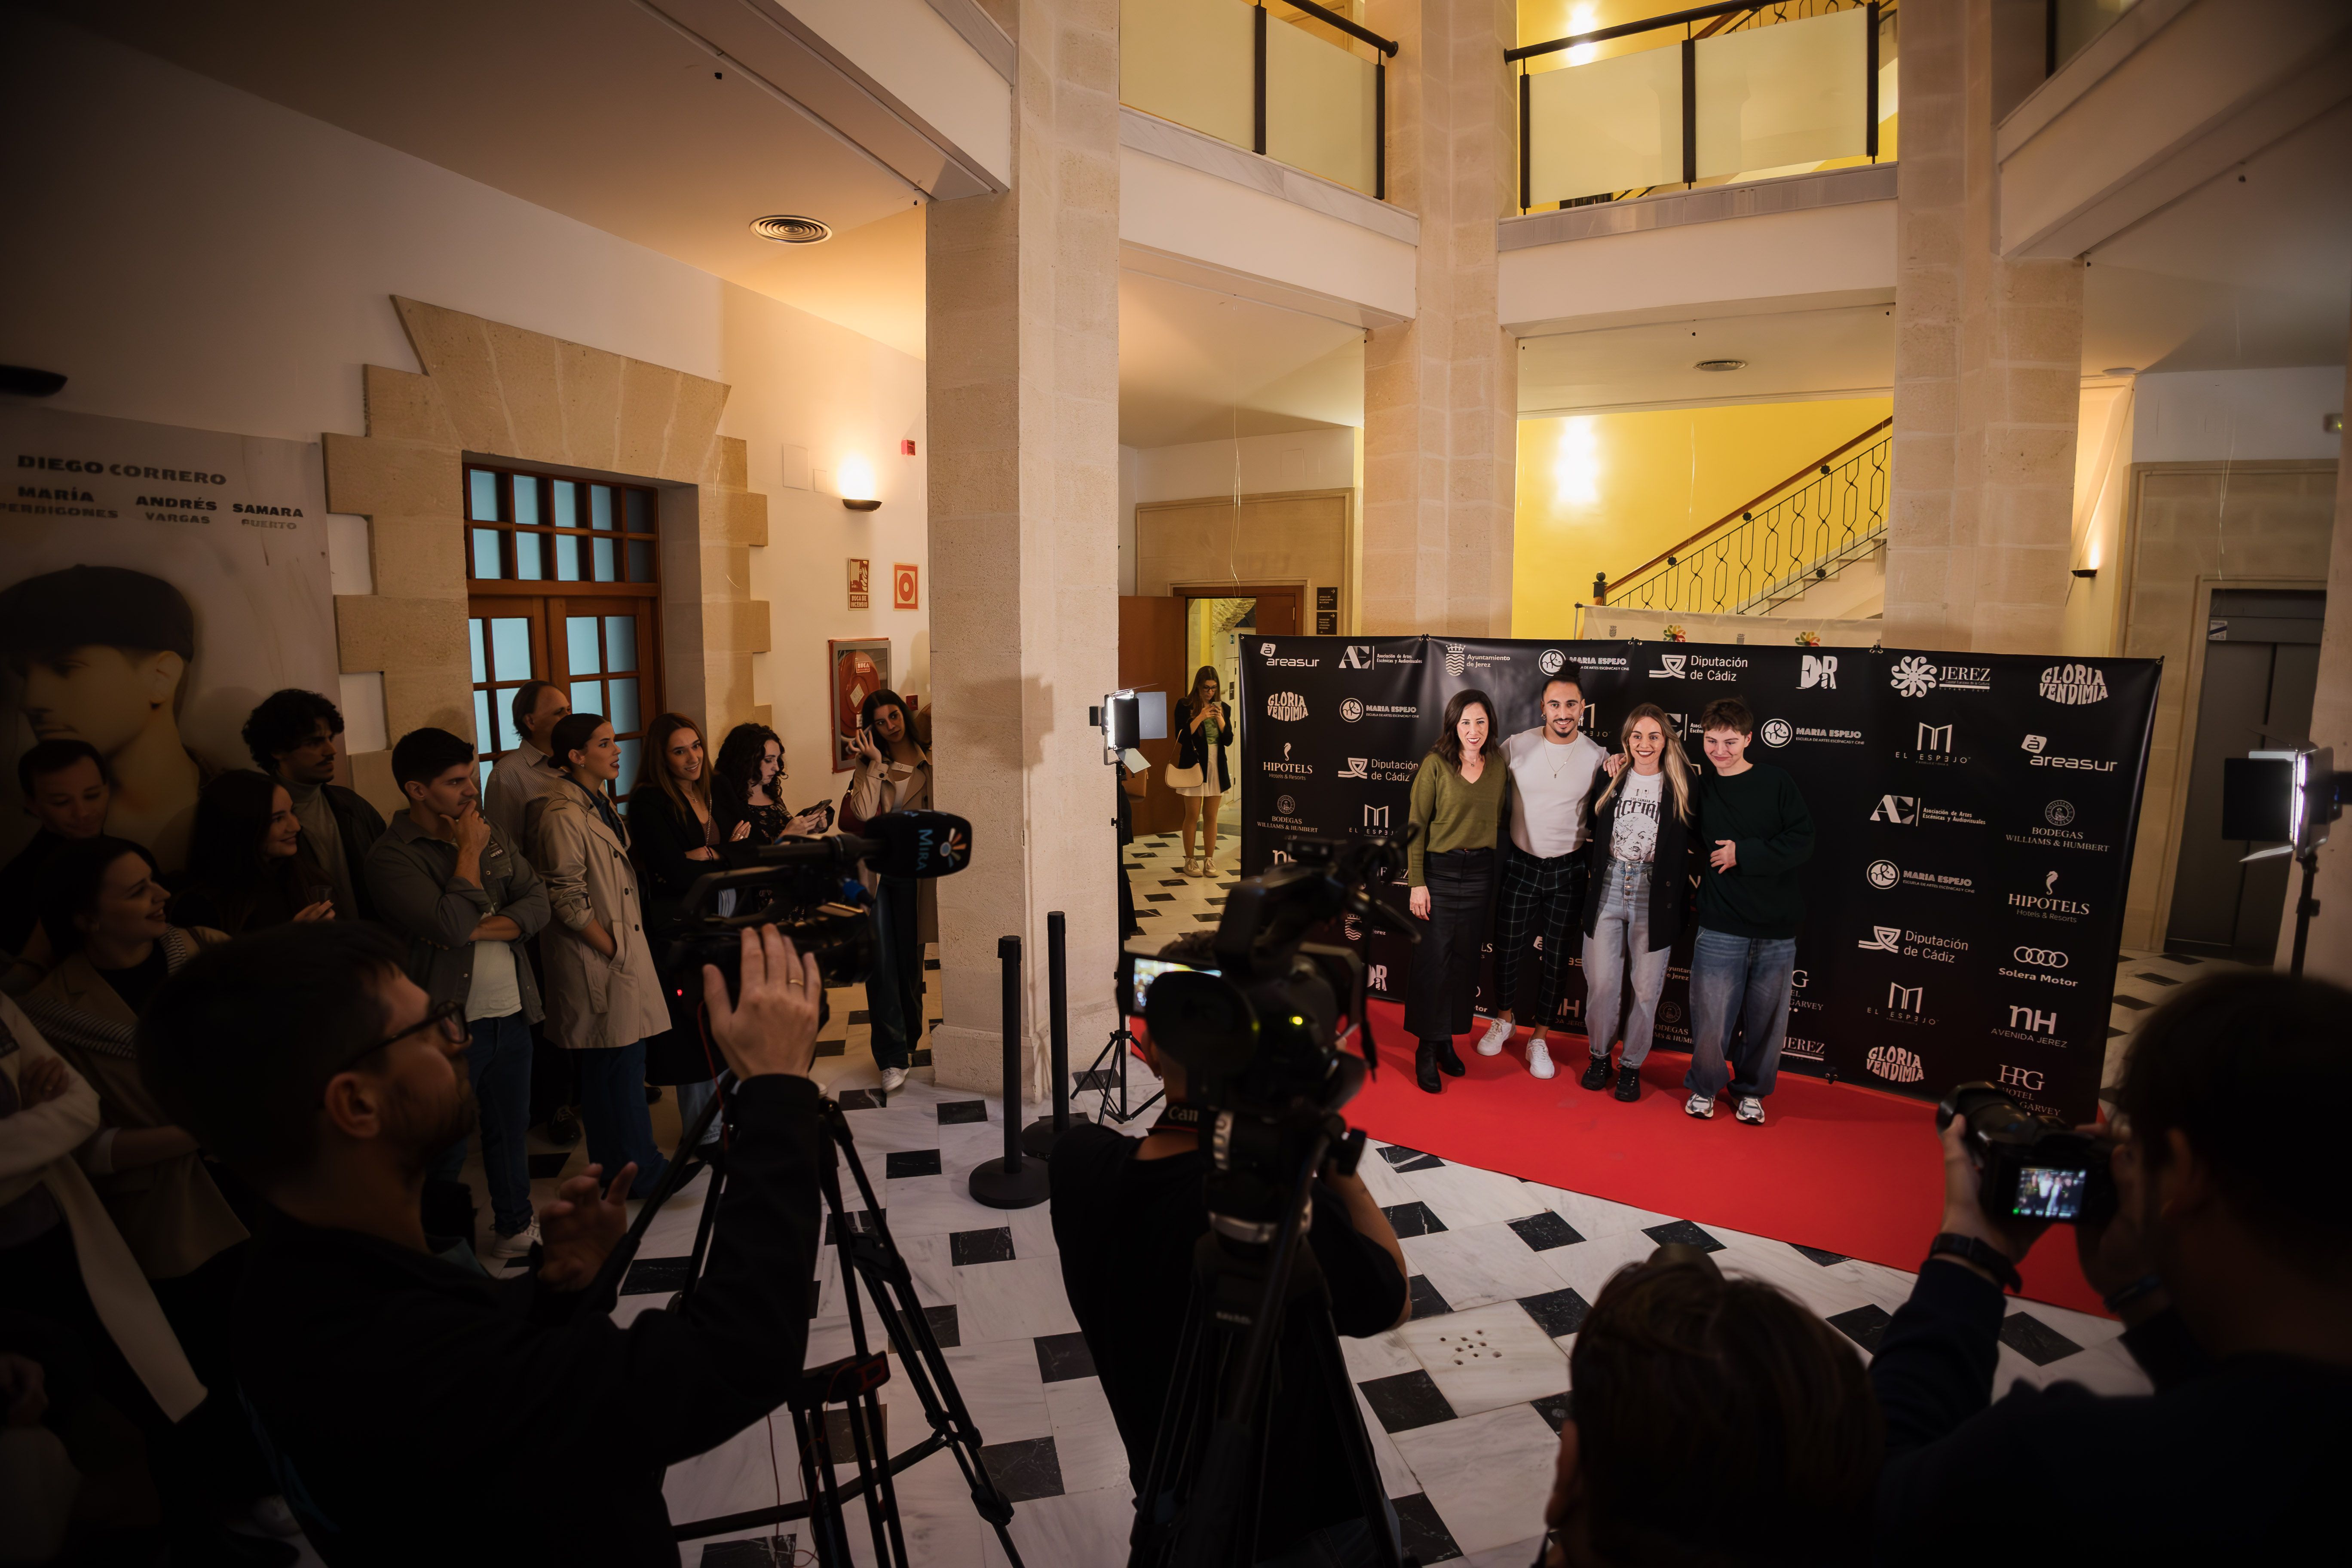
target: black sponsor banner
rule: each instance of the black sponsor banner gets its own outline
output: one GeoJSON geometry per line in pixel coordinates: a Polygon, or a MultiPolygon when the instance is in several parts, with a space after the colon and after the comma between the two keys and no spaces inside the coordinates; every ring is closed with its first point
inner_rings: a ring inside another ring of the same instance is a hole
{"type": "MultiPolygon", "coordinates": [[[[1980,1079],[2004,1085],[2027,1107],[2085,1121],[2096,1111],[2123,908],[2160,667],[2158,661],[1748,645],[1277,637],[1245,641],[1240,679],[1244,872],[1264,869],[1289,834],[1364,837],[1404,830],[1411,781],[1454,692],[1476,687],[1495,700],[1502,735],[1537,727],[1547,679],[1571,665],[1580,673],[1588,732],[1612,747],[1627,710],[1654,702],[1701,768],[1700,715],[1712,700],[1738,696],[1757,717],[1749,760],[1785,768],[1802,790],[1816,829],[1783,1068],[1936,1099],[1955,1082],[1980,1079]]],[[[1402,1001],[1412,947],[1347,921],[1325,934],[1360,947],[1376,993],[1402,1001]]],[[[1675,952],[1656,1021],[1658,1047],[1689,1049],[1689,930],[1675,952]]],[[[1556,1026],[1582,1033],[1585,990],[1580,952],[1572,953],[1556,1026]]],[[[1528,1024],[1540,958],[1522,960],[1517,1014],[1528,1024]]],[[[1493,1006],[1491,958],[1481,982],[1480,1009],[1493,1006]]]]}

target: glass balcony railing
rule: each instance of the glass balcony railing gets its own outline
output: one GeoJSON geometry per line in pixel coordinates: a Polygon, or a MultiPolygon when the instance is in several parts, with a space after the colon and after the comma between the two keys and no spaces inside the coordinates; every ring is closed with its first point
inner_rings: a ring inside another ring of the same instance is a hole
{"type": "Polygon", "coordinates": [[[1349,12],[1360,9],[1361,0],[1347,0],[1346,10],[1311,4],[1252,4],[1243,0],[1121,0],[1120,94],[1122,103],[1385,200],[1385,62],[1399,46],[1366,28],[1349,12]]]}
{"type": "Polygon", "coordinates": [[[1859,0],[1790,0],[1780,5],[1721,4],[1597,26],[1601,6],[1588,0],[1567,8],[1567,24],[1584,30],[1523,45],[1505,56],[1519,71],[1520,210],[1606,202],[1675,189],[1749,181],[1892,159],[1895,150],[1895,5],[1859,0]]]}

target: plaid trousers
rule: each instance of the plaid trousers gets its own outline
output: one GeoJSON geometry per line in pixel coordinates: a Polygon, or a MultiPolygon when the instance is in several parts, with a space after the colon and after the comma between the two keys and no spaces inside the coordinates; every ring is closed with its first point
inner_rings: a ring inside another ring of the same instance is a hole
{"type": "Polygon", "coordinates": [[[1542,954],[1536,1015],[1521,1022],[1556,1027],[1563,986],[1564,966],[1578,942],[1588,871],[1582,851],[1540,860],[1507,844],[1497,903],[1494,952],[1494,975],[1498,999],[1495,1011],[1516,1005],[1519,965],[1532,934],[1541,936],[1542,954]]]}

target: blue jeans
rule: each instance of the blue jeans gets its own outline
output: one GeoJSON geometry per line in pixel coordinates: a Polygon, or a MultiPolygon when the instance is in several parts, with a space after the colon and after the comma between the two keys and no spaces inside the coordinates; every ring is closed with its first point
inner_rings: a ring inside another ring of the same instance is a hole
{"type": "MultiPolygon", "coordinates": [[[[682,1141],[709,1101],[717,1096],[717,1085],[711,1079],[697,1082],[678,1084],[676,1088],[682,1141]]],[[[714,1143],[720,1138],[721,1120],[714,1116],[702,1140],[703,1143],[714,1143]]]]}
{"type": "Polygon", "coordinates": [[[471,1020],[467,1068],[478,1108],[485,1178],[497,1230],[511,1236],[528,1228],[532,1217],[526,1159],[532,1045],[529,1026],[522,1013],[471,1020]]]}
{"type": "Polygon", "coordinates": [[[645,1047],[642,1039],[622,1048],[582,1048],[572,1053],[579,1065],[582,1114],[590,1161],[602,1166],[603,1179],[609,1182],[624,1165],[635,1161],[639,1172],[628,1195],[634,1198],[649,1194],[667,1165],[654,1143],[645,1093],[645,1047]]]}
{"type": "Polygon", "coordinates": [[[1727,1081],[1726,1051],[1735,1026],[1739,1037],[1731,1050],[1730,1092],[1733,1098],[1769,1096],[1774,1089],[1790,1008],[1796,939],[1750,939],[1700,928],[1696,937],[1690,973],[1694,1055],[1684,1082],[1689,1091],[1712,1097],[1722,1092],[1727,1081]]]}
{"type": "Polygon", "coordinates": [[[1630,953],[1632,973],[1631,1006],[1625,1009],[1621,1068],[1637,1071],[1651,1048],[1655,1011],[1672,953],[1669,946],[1650,950],[1648,926],[1652,885],[1650,862],[1627,862],[1612,858],[1591,892],[1600,903],[1593,933],[1584,939],[1583,960],[1588,988],[1586,1020],[1591,1055],[1605,1062],[1617,1032],[1620,1006],[1625,1000],[1622,973],[1630,953]]]}
{"type": "Polygon", "coordinates": [[[919,985],[922,958],[917,933],[917,888],[913,878],[879,877],[874,915],[876,946],[873,964],[866,984],[871,1047],[877,1068],[908,1068],[912,1063],[912,1040],[920,1037],[922,1024],[919,985]]]}

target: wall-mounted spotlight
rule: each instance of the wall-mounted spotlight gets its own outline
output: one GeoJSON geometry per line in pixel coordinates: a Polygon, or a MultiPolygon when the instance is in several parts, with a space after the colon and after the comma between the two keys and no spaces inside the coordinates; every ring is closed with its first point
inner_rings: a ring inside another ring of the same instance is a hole
{"type": "Polygon", "coordinates": [[[2095,566],[2071,569],[2071,575],[2079,579],[2094,579],[2097,576],[2098,568],[2095,566]]]}
{"type": "Polygon", "coordinates": [[[837,472],[837,482],[843,506],[850,510],[871,511],[878,509],[880,502],[875,492],[876,485],[871,466],[861,455],[846,455],[841,459],[837,472]]]}

